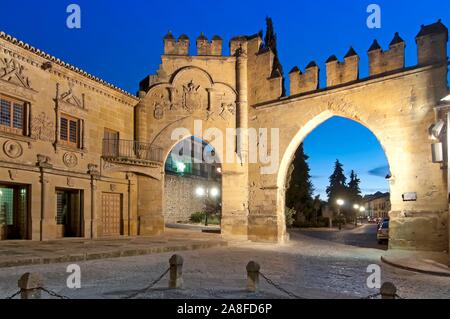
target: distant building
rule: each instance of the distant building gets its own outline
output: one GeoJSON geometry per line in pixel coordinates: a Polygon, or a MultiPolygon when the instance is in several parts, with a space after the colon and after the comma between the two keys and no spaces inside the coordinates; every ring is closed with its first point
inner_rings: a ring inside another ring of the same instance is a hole
{"type": "Polygon", "coordinates": [[[384,218],[389,217],[389,213],[391,209],[390,197],[390,193],[377,192],[377,193],[370,195],[366,195],[363,199],[365,209],[365,213],[367,217],[384,218]]]}
{"type": "Polygon", "coordinates": [[[194,137],[192,137],[183,141],[185,148],[181,150],[175,149],[170,153],[165,164],[165,192],[164,211],[165,223],[171,223],[184,222],[189,221],[190,216],[194,213],[204,211],[206,203],[206,197],[197,196],[195,191],[199,188],[205,189],[205,191],[214,189],[221,190],[221,165],[217,163],[210,164],[205,162],[204,157],[204,153],[214,154],[214,150],[210,145],[194,137]],[[185,151],[189,154],[181,154],[185,151]],[[180,154],[176,154],[178,150],[180,154]]]}

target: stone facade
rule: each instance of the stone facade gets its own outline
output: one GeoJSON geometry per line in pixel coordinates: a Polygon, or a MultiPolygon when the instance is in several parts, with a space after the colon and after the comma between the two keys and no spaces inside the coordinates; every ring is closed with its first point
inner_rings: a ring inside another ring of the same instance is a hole
{"type": "Polygon", "coordinates": [[[284,218],[284,203],[286,175],[296,149],[313,129],[333,116],[340,116],[357,121],[371,130],[383,146],[390,165],[391,211],[390,247],[395,248],[447,251],[449,244],[447,171],[446,166],[432,161],[429,129],[437,120],[446,116],[446,111],[438,108],[441,99],[448,94],[447,77],[447,28],[440,22],[422,27],[416,38],[419,62],[415,67],[404,68],[404,42],[397,33],[385,53],[376,42],[369,50],[370,77],[359,79],[359,55],[351,48],[341,63],[334,55],[326,61],[327,86],[319,89],[318,66],[314,63],[309,64],[304,74],[296,67],[290,74],[291,97],[283,96],[283,76],[273,68],[276,58],[273,52],[264,46],[260,35],[235,37],[230,42],[231,56],[222,56],[222,40],[216,36],[210,43],[203,33],[196,41],[198,56],[189,56],[189,38],[183,35],[176,40],[171,33],[164,38],[164,53],[159,71],[141,81],[138,98],[133,97],[2,34],[0,58],[4,71],[0,75],[0,93],[24,100],[30,106],[33,125],[24,137],[5,135],[1,143],[10,141],[1,160],[0,181],[31,184],[32,238],[53,238],[55,233],[55,198],[53,191],[57,187],[84,189],[84,201],[85,221],[85,236],[99,236],[98,216],[100,192],[115,190],[123,195],[129,234],[152,235],[164,231],[164,181],[161,163],[179,141],[193,135],[211,144],[218,152],[219,159],[238,158],[232,163],[222,162],[222,236],[240,237],[257,241],[283,241],[287,239],[284,218]],[[268,152],[279,160],[280,166],[275,174],[260,174],[264,164],[247,162],[250,151],[245,128],[279,129],[278,153],[269,143],[268,152]],[[137,152],[160,149],[162,159],[120,156],[102,156],[100,145],[105,127],[120,132],[120,137],[142,143],[137,152]],[[69,112],[83,121],[85,138],[80,149],[68,149],[59,145],[55,128],[59,127],[58,112],[69,112]],[[213,128],[224,131],[237,127],[242,128],[229,151],[223,150],[222,141],[207,133],[213,128]],[[406,202],[402,196],[407,193],[415,193],[415,200],[406,202]],[[87,166],[98,169],[89,175],[87,166]]]}
{"type": "Polygon", "coordinates": [[[209,189],[216,188],[220,190],[221,185],[216,181],[199,177],[191,176],[185,176],[183,177],[175,175],[165,174],[165,201],[164,218],[166,223],[188,222],[193,213],[199,212],[203,212],[205,208],[205,198],[197,196],[195,192],[198,187],[202,187],[205,189],[209,189]]]}
{"type": "MultiPolygon", "coordinates": [[[[111,85],[7,35],[0,33],[0,93],[2,101],[14,101],[22,106],[20,129],[15,129],[5,125],[0,125],[0,183],[4,190],[22,186],[27,197],[23,202],[26,207],[21,239],[46,240],[61,237],[61,227],[57,221],[57,191],[76,192],[83,194],[76,202],[81,211],[79,232],[78,237],[93,238],[103,235],[102,212],[102,195],[112,193],[117,194],[122,198],[119,209],[123,235],[137,234],[136,204],[137,200],[137,177],[131,170],[114,170],[115,165],[102,160],[102,143],[105,128],[117,131],[123,139],[134,140],[133,129],[134,106],[138,103],[138,99],[111,85]],[[67,132],[60,133],[71,125],[73,126],[72,136],[74,143],[60,139],[67,137],[67,132]],[[61,125],[61,118],[71,118],[72,122],[61,125]]],[[[8,238],[8,228],[15,226],[11,224],[1,226],[3,239],[8,238]]],[[[9,110],[2,109],[2,114],[9,114],[9,110]]],[[[16,204],[10,204],[14,206],[14,215],[17,210],[16,204]]],[[[10,203],[3,202],[5,207],[10,203]]]]}

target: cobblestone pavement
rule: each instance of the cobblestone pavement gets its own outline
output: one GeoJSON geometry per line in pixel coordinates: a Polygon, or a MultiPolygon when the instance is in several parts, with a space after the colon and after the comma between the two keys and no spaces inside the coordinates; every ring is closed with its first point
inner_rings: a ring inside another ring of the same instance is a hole
{"type": "Polygon", "coordinates": [[[344,230],[340,231],[336,229],[318,229],[310,230],[306,229],[302,230],[302,234],[309,236],[320,239],[322,239],[353,246],[368,248],[372,248],[385,250],[389,249],[387,244],[379,244],[376,237],[377,233],[377,224],[364,224],[354,229],[344,230]]]}
{"type": "MultiPolygon", "coordinates": [[[[294,231],[291,235],[291,241],[284,245],[275,245],[248,243],[232,243],[227,247],[182,252],[185,261],[184,270],[184,290],[167,291],[167,276],[149,292],[137,296],[140,298],[239,298],[287,298],[288,296],[269,285],[261,278],[261,291],[257,294],[249,294],[244,291],[246,280],[246,265],[248,261],[255,260],[261,264],[261,272],[286,289],[304,298],[361,298],[377,292],[366,287],[367,269],[368,264],[381,264],[383,281],[391,281],[397,285],[399,296],[406,298],[450,298],[450,278],[437,277],[400,270],[381,263],[380,258],[384,250],[356,247],[319,239],[294,231]]],[[[171,253],[161,253],[152,255],[80,262],[82,273],[82,289],[72,291],[66,287],[66,264],[39,265],[0,269],[0,299],[12,294],[17,290],[17,279],[25,272],[41,272],[45,278],[47,288],[72,298],[123,298],[146,286],[166,270],[171,253]]]]}

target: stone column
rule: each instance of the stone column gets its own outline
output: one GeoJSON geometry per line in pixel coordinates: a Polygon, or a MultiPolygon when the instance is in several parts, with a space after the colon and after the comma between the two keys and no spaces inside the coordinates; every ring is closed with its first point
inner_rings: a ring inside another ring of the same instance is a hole
{"type": "Polygon", "coordinates": [[[237,128],[241,129],[238,135],[238,153],[244,163],[247,163],[248,159],[248,131],[247,133],[248,125],[248,93],[247,58],[247,54],[246,49],[241,49],[237,55],[236,60],[236,87],[238,96],[237,99],[237,128]]]}
{"type": "Polygon", "coordinates": [[[40,207],[41,211],[40,226],[40,240],[52,239],[56,238],[56,218],[51,218],[48,215],[48,209],[47,205],[48,197],[48,184],[49,182],[46,176],[45,170],[52,168],[49,157],[42,155],[38,155],[38,161],[37,165],[40,169],[40,178],[41,190],[40,207]]]}
{"type": "Polygon", "coordinates": [[[247,240],[248,232],[248,153],[249,149],[248,142],[248,121],[247,60],[247,46],[244,42],[241,48],[236,51],[236,69],[237,109],[236,115],[237,141],[236,150],[232,150],[227,147],[226,154],[223,159],[222,168],[222,195],[223,200],[221,229],[223,237],[240,237],[247,240]],[[233,151],[233,155],[238,157],[235,163],[225,163],[228,153],[233,151]]]}
{"type": "Polygon", "coordinates": [[[88,173],[90,174],[91,178],[90,188],[91,196],[91,205],[90,228],[90,238],[92,239],[97,237],[97,219],[97,181],[100,176],[100,173],[98,169],[98,166],[94,164],[88,164],[88,173]]]}
{"type": "Polygon", "coordinates": [[[139,97],[140,101],[136,108],[136,131],[137,137],[136,135],[136,140],[140,142],[145,142],[147,137],[147,112],[146,107],[144,103],[144,99],[146,95],[146,91],[139,91],[139,97]]]}

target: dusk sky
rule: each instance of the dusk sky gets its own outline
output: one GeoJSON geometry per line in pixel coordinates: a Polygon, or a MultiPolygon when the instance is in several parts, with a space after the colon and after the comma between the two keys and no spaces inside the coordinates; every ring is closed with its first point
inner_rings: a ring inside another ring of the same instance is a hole
{"type": "MultiPolygon", "coordinates": [[[[157,70],[163,48],[162,38],[170,29],[176,37],[185,32],[191,39],[191,51],[195,53],[194,40],[202,32],[210,38],[216,34],[221,35],[226,45],[231,37],[242,34],[253,34],[265,28],[265,16],[272,16],[278,37],[278,51],[286,75],[297,64],[302,70],[311,60],[315,60],[321,69],[321,82],[323,87],[326,58],[335,53],[340,60],[352,45],[361,58],[360,66],[362,79],[368,75],[367,50],[376,38],[385,50],[397,30],[406,42],[406,65],[411,66],[417,64],[415,39],[421,24],[431,24],[441,18],[446,25],[450,27],[450,0],[411,1],[407,0],[355,0],[237,1],[139,1],[75,0],[69,1],[56,0],[24,1],[22,6],[12,1],[2,1],[0,25],[1,30],[134,94],[137,90],[139,81],[157,70]],[[67,17],[66,8],[71,3],[80,4],[82,12],[82,26],[80,30],[67,29],[65,21],[67,17]],[[382,11],[382,29],[368,29],[366,7],[372,3],[380,4],[382,11]]],[[[352,168],[361,176],[363,193],[389,190],[385,177],[387,170],[387,161],[377,139],[361,125],[341,118],[333,118],[320,126],[305,139],[305,150],[310,157],[314,186],[324,199],[324,191],[335,160],[339,157],[347,174],[352,168]]],[[[225,55],[230,52],[225,44],[225,55]]]]}

